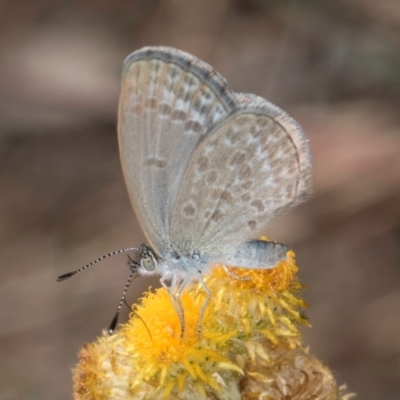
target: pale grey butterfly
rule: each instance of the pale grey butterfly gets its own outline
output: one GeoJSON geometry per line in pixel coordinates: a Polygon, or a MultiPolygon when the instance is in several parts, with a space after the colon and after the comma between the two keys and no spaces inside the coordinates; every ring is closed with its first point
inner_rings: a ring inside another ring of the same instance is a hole
{"type": "MultiPolygon", "coordinates": [[[[132,272],[124,291],[123,300],[133,276],[137,274],[161,274],[161,283],[168,291],[181,323],[181,336],[185,330],[184,310],[180,298],[183,289],[193,280],[199,281],[207,294],[199,319],[199,328],[211,294],[201,276],[213,264],[217,264],[263,269],[272,268],[285,259],[289,246],[258,239],[271,219],[306,199],[311,192],[312,180],[312,168],[309,144],[299,125],[282,110],[264,99],[255,95],[233,92],[225,79],[208,64],[187,53],[168,47],[146,47],[128,55],[123,68],[118,120],[118,138],[123,171],[132,205],[149,244],[135,248],[119,250],[101,258],[74,272],[60,276],[59,281],[68,278],[107,256],[133,250],[137,250],[137,258],[130,261],[132,272]],[[172,280],[168,287],[166,280],[172,280]]],[[[113,332],[122,303],[122,299],[117,314],[110,328],[113,332]]]]}

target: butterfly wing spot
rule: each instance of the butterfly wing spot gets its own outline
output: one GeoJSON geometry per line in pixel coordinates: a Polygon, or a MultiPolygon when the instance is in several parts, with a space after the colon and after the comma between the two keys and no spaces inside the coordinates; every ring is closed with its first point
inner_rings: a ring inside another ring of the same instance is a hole
{"type": "Polygon", "coordinates": [[[199,98],[196,98],[196,99],[192,105],[192,110],[198,114],[204,114],[204,113],[206,109],[206,104],[205,104],[203,99],[199,98]]]}
{"type": "Polygon", "coordinates": [[[221,197],[220,195],[221,200],[229,204],[232,204],[234,201],[234,196],[228,190],[224,190],[223,192],[222,190],[221,197]]]}
{"type": "Polygon", "coordinates": [[[240,138],[240,134],[239,130],[234,128],[235,127],[230,127],[227,131],[225,137],[227,144],[233,146],[238,142],[240,138]]]}
{"type": "Polygon", "coordinates": [[[192,201],[185,204],[182,210],[184,218],[185,217],[191,219],[195,218],[197,213],[197,209],[194,203],[192,201]]]}
{"type": "Polygon", "coordinates": [[[207,88],[203,85],[201,89],[200,90],[200,95],[203,100],[208,103],[209,103],[213,96],[209,89],[207,88]]]}
{"type": "Polygon", "coordinates": [[[248,153],[253,155],[254,158],[259,158],[261,155],[262,154],[260,150],[261,150],[261,146],[257,142],[253,141],[254,142],[250,142],[247,146],[248,150],[248,153]]]}
{"type": "Polygon", "coordinates": [[[169,77],[173,80],[179,76],[182,72],[181,69],[176,66],[172,64],[170,64],[168,72],[169,77]]]}
{"type": "Polygon", "coordinates": [[[251,180],[247,180],[243,182],[241,182],[241,184],[239,186],[240,191],[245,191],[249,189],[250,189],[254,182],[251,180]]]}
{"type": "Polygon", "coordinates": [[[210,170],[207,175],[205,180],[208,187],[212,187],[216,181],[218,177],[218,175],[217,171],[213,170],[210,170]]]}
{"type": "Polygon", "coordinates": [[[167,116],[167,117],[171,116],[172,112],[172,107],[168,104],[162,103],[164,104],[160,104],[159,111],[159,113],[163,116],[167,116]]]}
{"type": "Polygon", "coordinates": [[[252,126],[252,127],[249,131],[249,139],[253,140],[254,141],[260,145],[262,144],[264,137],[262,128],[258,126],[259,127],[252,126]]]}
{"type": "Polygon", "coordinates": [[[180,86],[177,93],[176,92],[177,99],[184,103],[189,103],[190,99],[190,93],[185,86],[180,86]]]}
{"type": "Polygon", "coordinates": [[[240,180],[244,180],[251,177],[252,174],[252,170],[249,165],[245,164],[246,165],[242,165],[240,168],[238,176],[239,176],[240,180]]]}
{"type": "Polygon", "coordinates": [[[178,122],[185,121],[187,117],[187,113],[186,112],[182,110],[176,109],[172,114],[172,121],[174,122],[178,122]]]}
{"type": "Polygon", "coordinates": [[[189,88],[198,84],[198,80],[195,80],[193,76],[189,74],[186,74],[184,80],[185,85],[189,88]]]}
{"type": "Polygon", "coordinates": [[[216,209],[218,210],[215,210],[211,217],[211,218],[214,222],[218,222],[222,220],[225,214],[223,214],[220,210],[216,209]]]}
{"type": "Polygon", "coordinates": [[[196,163],[197,171],[202,174],[208,169],[209,161],[208,157],[201,155],[203,156],[200,156],[196,163]]]}
{"type": "Polygon", "coordinates": [[[252,206],[259,212],[257,213],[262,213],[265,209],[265,208],[262,201],[258,199],[251,202],[251,206],[252,206]]]}
{"type": "Polygon", "coordinates": [[[151,110],[156,110],[158,107],[158,99],[153,97],[146,99],[146,103],[145,104],[146,108],[150,109],[151,110]]]}
{"type": "Polygon", "coordinates": [[[260,130],[260,132],[264,129],[272,125],[273,125],[273,120],[271,118],[259,117],[257,119],[257,125],[259,126],[260,130]]]}
{"type": "Polygon", "coordinates": [[[196,121],[190,120],[186,122],[184,126],[184,130],[187,132],[193,132],[197,134],[199,134],[203,133],[203,129],[202,125],[198,122],[196,121]]]}
{"type": "Polygon", "coordinates": [[[250,220],[248,221],[248,225],[250,229],[251,230],[255,230],[257,227],[257,222],[254,220],[250,220]]]}
{"type": "Polygon", "coordinates": [[[158,60],[153,60],[150,67],[150,72],[152,75],[153,76],[157,76],[159,71],[164,63],[162,61],[158,60]]]}
{"type": "Polygon", "coordinates": [[[246,160],[246,154],[243,152],[237,152],[232,158],[230,161],[229,165],[233,167],[237,167],[243,165],[246,160]]]}
{"type": "Polygon", "coordinates": [[[224,109],[221,105],[216,105],[213,110],[213,112],[211,120],[211,124],[215,124],[215,123],[223,118],[224,115],[226,115],[226,111],[224,109]]]}
{"type": "Polygon", "coordinates": [[[145,160],[145,165],[148,166],[152,167],[153,166],[160,169],[166,168],[168,163],[167,160],[154,157],[153,157],[145,160]]]}

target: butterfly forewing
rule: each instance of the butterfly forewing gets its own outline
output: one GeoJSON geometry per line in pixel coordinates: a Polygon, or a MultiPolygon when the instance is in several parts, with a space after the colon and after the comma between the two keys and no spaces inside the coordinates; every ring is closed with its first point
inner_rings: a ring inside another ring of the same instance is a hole
{"type": "Polygon", "coordinates": [[[136,215],[149,242],[157,253],[162,255],[170,252],[169,226],[173,209],[182,178],[194,150],[211,129],[225,118],[237,107],[238,101],[223,77],[205,63],[185,53],[171,48],[153,47],[140,50],[130,55],[125,63],[122,79],[118,126],[120,153],[127,187],[136,215]]]}

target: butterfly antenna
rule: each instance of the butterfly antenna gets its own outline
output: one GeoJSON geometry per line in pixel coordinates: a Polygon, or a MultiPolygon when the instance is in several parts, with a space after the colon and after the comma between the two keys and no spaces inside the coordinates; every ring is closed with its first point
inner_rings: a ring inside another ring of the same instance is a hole
{"type": "Polygon", "coordinates": [[[130,251],[137,251],[140,249],[136,248],[124,248],[126,249],[121,249],[107,254],[102,256],[77,270],[64,274],[58,277],[57,280],[59,282],[67,279],[85,270],[95,264],[109,257],[123,253],[130,251]]]}
{"type": "Polygon", "coordinates": [[[131,273],[129,276],[123,291],[117,310],[115,315],[110,325],[108,330],[109,334],[113,334],[118,321],[120,312],[125,301],[125,305],[126,303],[126,294],[131,283],[137,276],[137,270],[140,264],[137,262],[133,260],[128,256],[129,260],[129,265],[131,269],[131,273]]]}

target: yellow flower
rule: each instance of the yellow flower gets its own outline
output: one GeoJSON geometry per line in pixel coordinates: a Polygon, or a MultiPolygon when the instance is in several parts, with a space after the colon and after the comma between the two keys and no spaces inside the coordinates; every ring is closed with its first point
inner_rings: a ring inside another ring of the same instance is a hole
{"type": "Polygon", "coordinates": [[[228,271],[217,265],[205,280],[212,295],[202,321],[202,333],[199,339],[197,330],[200,310],[205,300],[205,293],[200,284],[191,285],[182,295],[186,324],[184,338],[180,337],[181,329],[179,319],[166,289],[159,289],[152,293],[147,293],[135,310],[145,322],[147,326],[133,313],[129,321],[113,336],[102,335],[95,343],[84,346],[80,353],[80,362],[74,372],[75,400],[136,399],[259,399],[293,399],[304,400],[314,398],[325,400],[349,399],[337,385],[329,370],[317,360],[311,357],[301,345],[299,327],[308,323],[303,313],[306,304],[300,297],[302,286],[297,280],[297,269],[293,252],[288,252],[288,258],[273,269],[259,270],[232,268],[228,271]]]}

